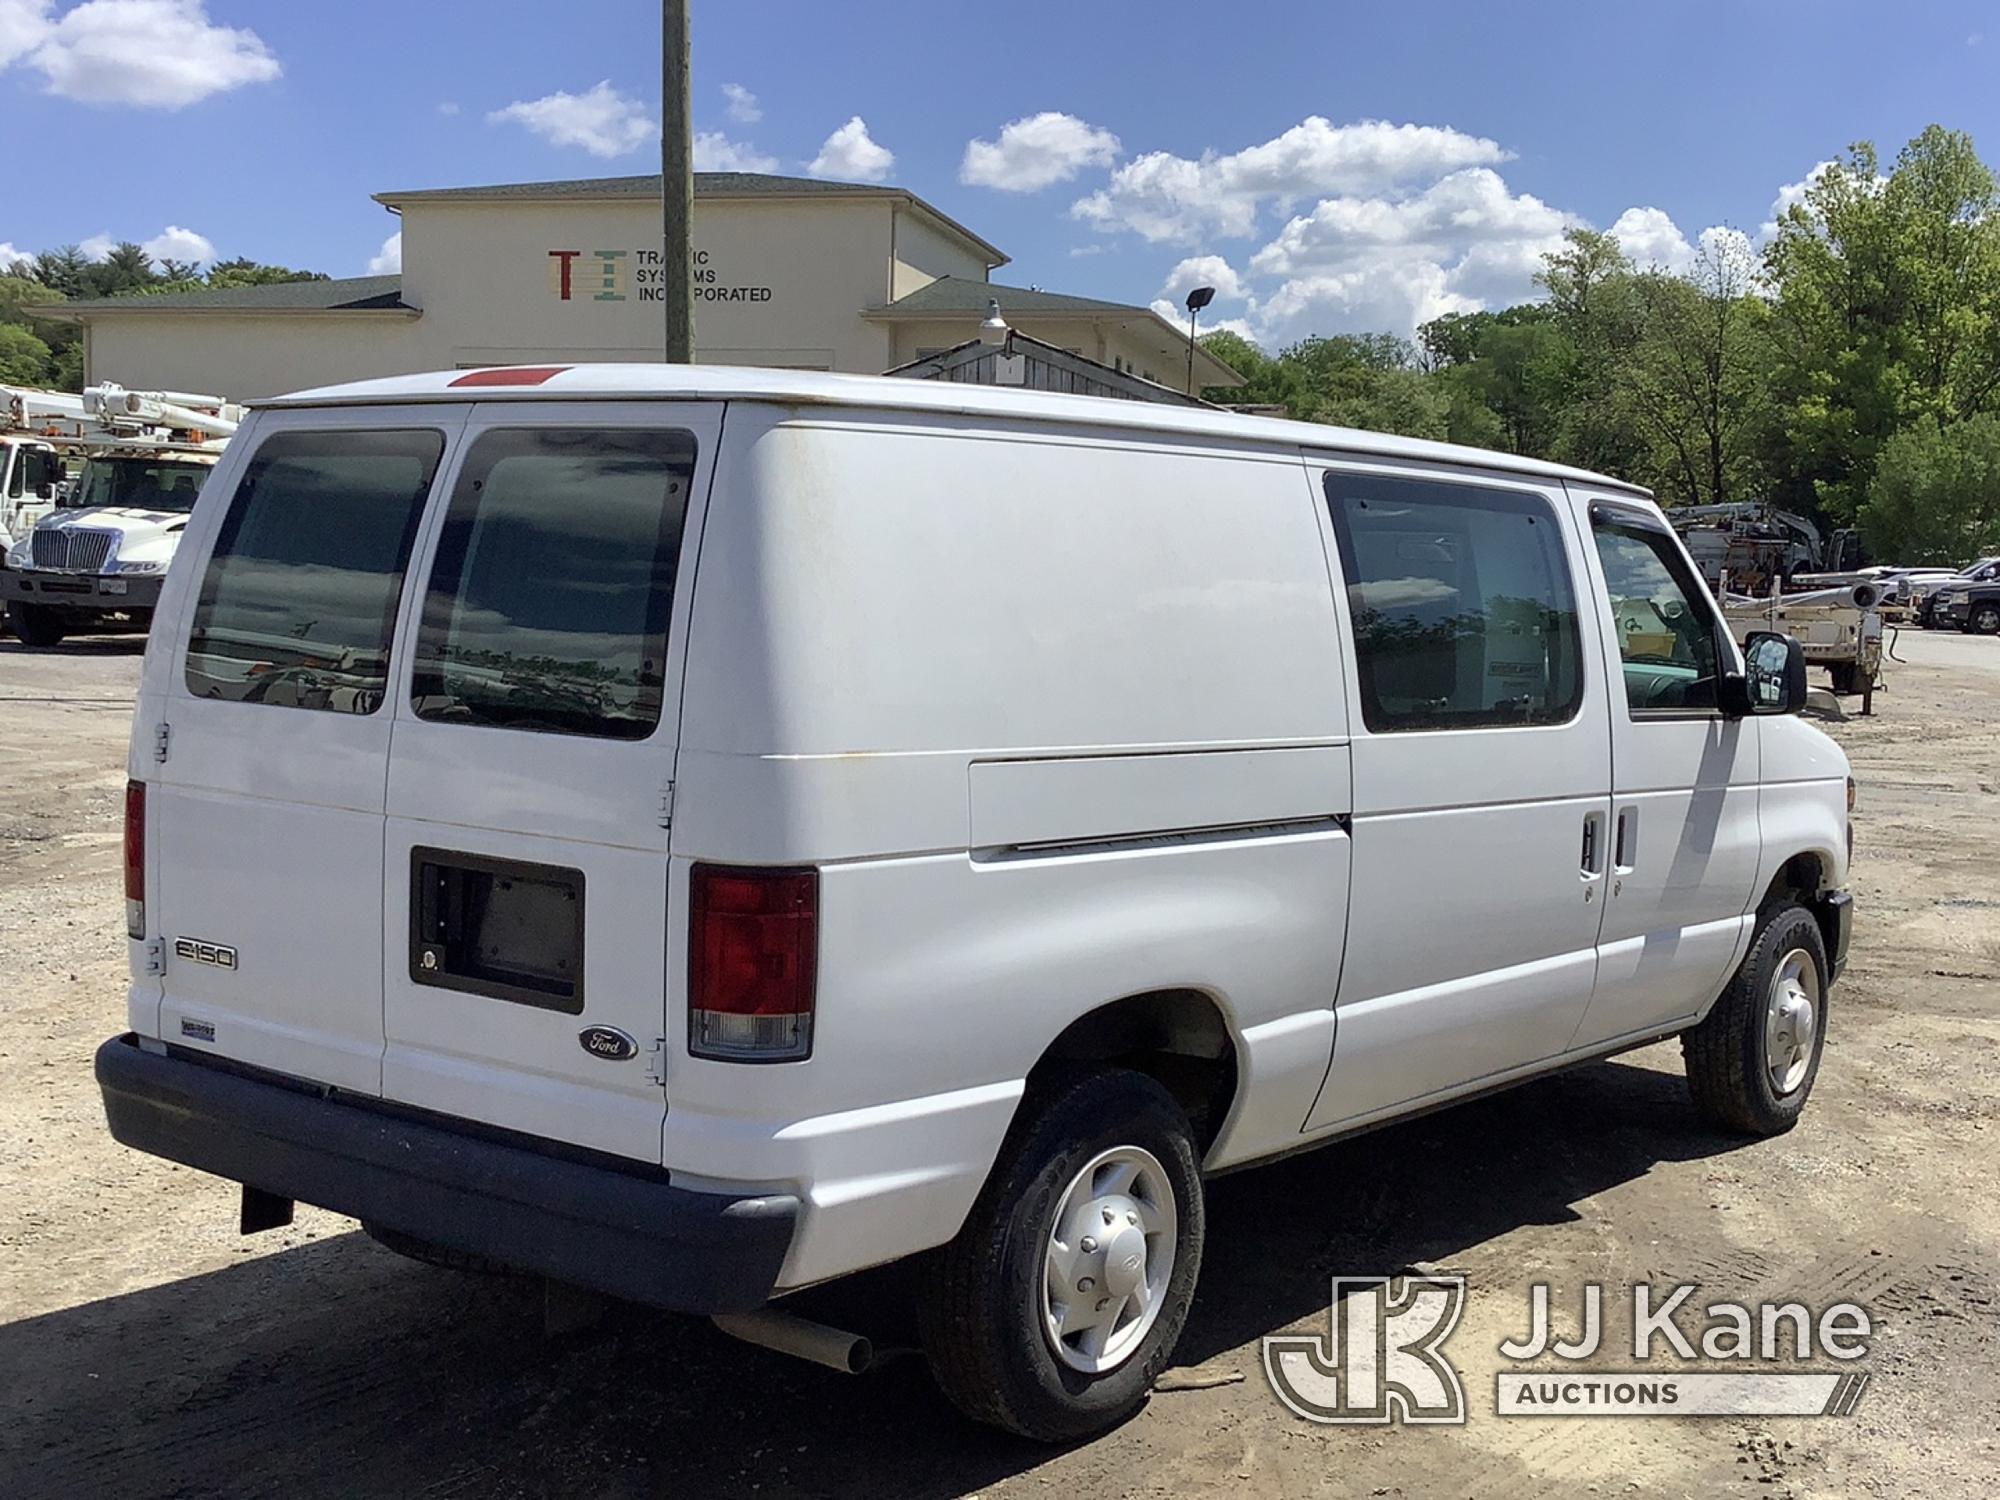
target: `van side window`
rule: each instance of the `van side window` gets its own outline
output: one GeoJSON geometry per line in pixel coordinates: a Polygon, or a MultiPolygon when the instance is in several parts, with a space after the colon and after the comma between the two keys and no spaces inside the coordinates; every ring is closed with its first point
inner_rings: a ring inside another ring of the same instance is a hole
{"type": "Polygon", "coordinates": [[[637,741],[651,735],[662,715],[669,616],[696,445],[688,432],[647,429],[490,429],[471,443],[439,538],[414,662],[413,707],[420,719],[637,741]]]}
{"type": "Polygon", "coordinates": [[[1712,713],[1717,710],[1718,650],[1715,621],[1702,588],[1672,538],[1653,528],[1595,516],[1593,530],[1615,625],[1629,712],[1634,717],[1712,713]]]}
{"type": "Polygon", "coordinates": [[[1523,491],[1327,471],[1324,481],[1347,587],[1365,725],[1373,732],[1551,724],[1570,720],[1582,705],[1583,677],[1576,605],[1558,521],[1547,501],[1523,491]]]}
{"type": "Polygon", "coordinates": [[[372,714],[385,694],[390,646],[405,568],[445,439],[435,430],[369,431],[318,429],[274,433],[258,447],[232,497],[201,583],[186,658],[186,686],[198,697],[336,712],[372,714]]]}

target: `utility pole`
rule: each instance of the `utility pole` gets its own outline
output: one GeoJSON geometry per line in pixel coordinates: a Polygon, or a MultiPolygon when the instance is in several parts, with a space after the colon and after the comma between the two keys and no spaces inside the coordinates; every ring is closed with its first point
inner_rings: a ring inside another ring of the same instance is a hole
{"type": "Polygon", "coordinates": [[[691,229],[693,191],[691,111],[689,73],[689,24],[687,0],[662,0],[662,185],[663,253],[659,290],[664,312],[664,360],[669,363],[691,363],[694,356],[691,229]]]}

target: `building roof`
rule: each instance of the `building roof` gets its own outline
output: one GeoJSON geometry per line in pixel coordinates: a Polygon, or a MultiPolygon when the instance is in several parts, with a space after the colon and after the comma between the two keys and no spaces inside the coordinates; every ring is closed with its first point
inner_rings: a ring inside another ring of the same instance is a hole
{"type": "Polygon", "coordinates": [[[1004,314],[1108,314],[1152,316],[1151,309],[1135,305],[944,275],[902,298],[868,309],[869,315],[920,316],[948,316],[971,313],[985,314],[989,301],[998,300],[1004,314]]]}
{"type": "Polygon", "coordinates": [[[1002,341],[990,342],[977,337],[945,350],[904,363],[883,373],[893,376],[995,385],[1216,409],[1212,404],[1133,373],[1118,369],[1010,328],[1002,341]],[[998,361],[1003,357],[1016,357],[1021,363],[1012,380],[1001,379],[998,361]]]}
{"type": "MultiPolygon", "coordinates": [[[[947,276],[931,282],[904,297],[863,310],[863,317],[879,320],[955,319],[986,314],[989,301],[998,301],[1003,317],[1074,317],[1096,322],[1111,321],[1145,326],[1164,341],[1162,348],[1183,349],[1187,334],[1149,307],[947,276]]],[[[1197,368],[1207,375],[1197,383],[1202,387],[1244,385],[1242,374],[1203,346],[1196,345],[1197,368]]]]}
{"type": "MultiPolygon", "coordinates": [[[[980,251],[991,267],[1006,264],[1011,257],[906,188],[749,172],[695,172],[694,195],[697,199],[859,198],[888,199],[911,206],[980,251]]],[[[572,200],[587,201],[659,200],[662,186],[661,174],[654,174],[381,192],[373,200],[396,212],[410,203],[490,202],[572,200]]]]}
{"type": "Polygon", "coordinates": [[[53,318],[105,311],[136,313],[199,311],[275,312],[402,312],[414,315],[418,311],[402,301],[400,275],[323,279],[147,296],[133,295],[73,301],[34,309],[38,317],[53,318]]]}
{"type": "Polygon", "coordinates": [[[248,403],[259,408],[368,405],[422,401],[589,400],[622,399],[662,401],[735,400],[799,407],[867,408],[965,415],[1021,425],[1050,424],[1153,431],[1284,451],[1290,456],[1340,453],[1422,461],[1552,481],[1572,481],[1629,495],[1647,493],[1623,481],[1521,455],[1362,430],[1239,414],[1223,410],[1018,390],[977,384],[735,366],[605,363],[519,367],[520,384],[508,385],[506,369],[448,370],[342,384],[248,403]]]}

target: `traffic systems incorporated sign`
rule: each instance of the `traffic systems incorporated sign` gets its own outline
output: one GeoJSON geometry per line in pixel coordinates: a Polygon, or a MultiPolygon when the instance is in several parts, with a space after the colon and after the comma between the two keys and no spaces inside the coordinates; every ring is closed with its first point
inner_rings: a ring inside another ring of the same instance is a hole
{"type": "MultiPolygon", "coordinates": [[[[559,302],[623,303],[628,301],[653,302],[660,300],[664,273],[664,256],[658,248],[582,250],[553,248],[546,252],[548,287],[559,302]]],[[[725,285],[720,265],[709,251],[698,248],[691,250],[689,275],[696,301],[714,303],[773,301],[774,293],[769,285],[725,285]]]]}

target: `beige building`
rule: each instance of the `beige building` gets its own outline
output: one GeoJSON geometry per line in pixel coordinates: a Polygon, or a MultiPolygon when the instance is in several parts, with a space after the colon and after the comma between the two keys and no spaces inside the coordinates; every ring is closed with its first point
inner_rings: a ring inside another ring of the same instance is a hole
{"type": "MultiPolygon", "coordinates": [[[[77,302],[54,311],[84,324],[86,379],[247,399],[318,385],[421,370],[526,362],[635,361],[657,359],[663,336],[658,176],[381,193],[375,200],[401,219],[402,274],[177,295],[77,302]]],[[[740,173],[696,174],[692,253],[698,360],[876,374],[973,339],[992,298],[1009,324],[1036,339],[1143,379],[1178,388],[1186,381],[1186,333],[1148,308],[995,284],[988,275],[1008,260],[1000,249],[902,189],[740,173]]],[[[1196,386],[1241,384],[1230,367],[1197,349],[1196,386]]]]}

